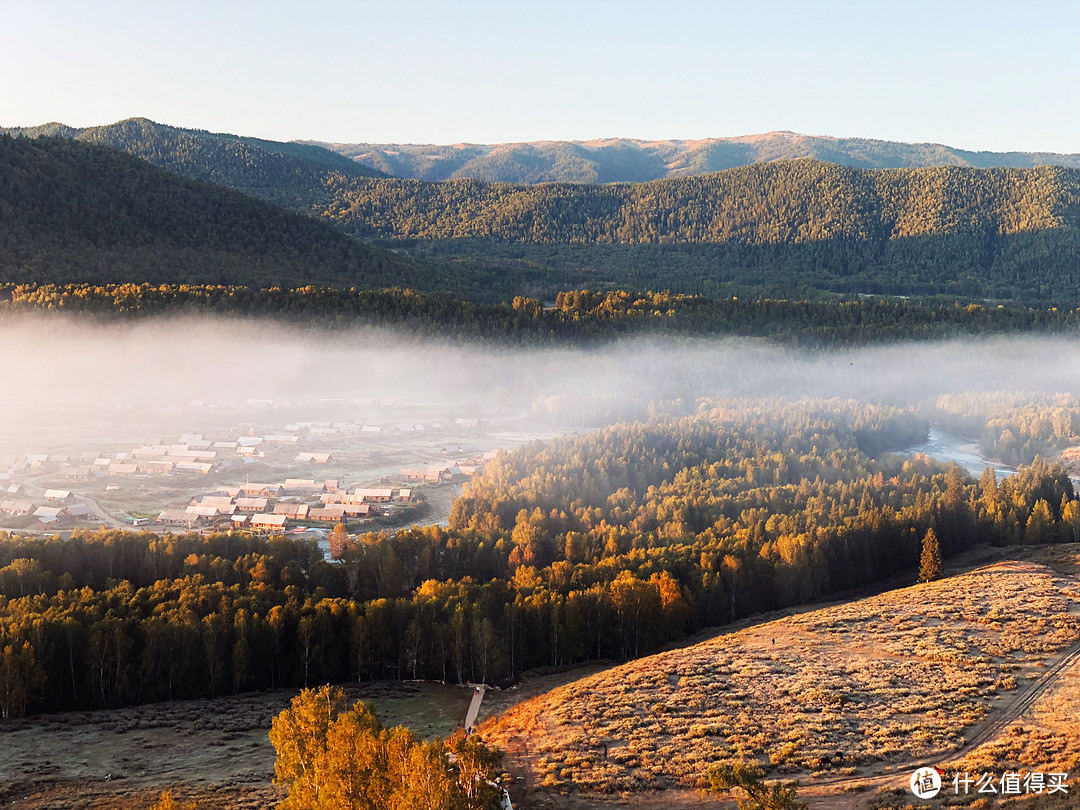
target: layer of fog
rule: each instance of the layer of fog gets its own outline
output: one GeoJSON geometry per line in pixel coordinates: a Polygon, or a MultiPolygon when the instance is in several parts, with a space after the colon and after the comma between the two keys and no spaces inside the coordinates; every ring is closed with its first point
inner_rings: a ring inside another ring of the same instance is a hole
{"type": "Polygon", "coordinates": [[[489,405],[566,420],[578,410],[603,411],[613,416],[641,412],[648,401],[723,396],[848,397],[889,403],[917,403],[942,393],[972,390],[1073,391],[1080,388],[1080,342],[1034,337],[1008,337],[809,352],[753,340],[627,340],[596,349],[515,349],[461,345],[381,331],[329,332],[299,330],[253,321],[167,320],[105,326],[57,318],[11,318],[0,323],[3,383],[0,387],[0,458],[82,440],[146,442],[196,426],[195,410],[216,407],[236,418],[250,411],[252,421],[270,421],[266,407],[287,408],[293,420],[308,407],[335,405],[335,419],[370,419],[370,402],[381,403],[386,422],[394,422],[394,409],[410,402],[427,402],[436,418],[478,415],[489,405]]]}

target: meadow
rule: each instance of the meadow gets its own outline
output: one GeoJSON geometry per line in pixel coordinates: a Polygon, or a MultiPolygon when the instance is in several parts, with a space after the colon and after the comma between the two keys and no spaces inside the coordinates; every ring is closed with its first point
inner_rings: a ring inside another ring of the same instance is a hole
{"type": "MultiPolygon", "coordinates": [[[[618,794],[703,787],[710,764],[735,760],[756,760],[770,777],[816,782],[852,782],[913,763],[944,761],[989,723],[1008,712],[1051,664],[1080,640],[1080,587],[1075,575],[1040,561],[1004,559],[940,581],[904,588],[856,601],[797,613],[632,662],[587,677],[520,704],[481,728],[486,740],[507,748],[510,763],[520,765],[547,793],[618,794]]],[[[1060,697],[1045,710],[1064,715],[1075,705],[1060,697]]],[[[1077,545],[1055,548],[1060,559],[1077,556],[1077,545]]]]}

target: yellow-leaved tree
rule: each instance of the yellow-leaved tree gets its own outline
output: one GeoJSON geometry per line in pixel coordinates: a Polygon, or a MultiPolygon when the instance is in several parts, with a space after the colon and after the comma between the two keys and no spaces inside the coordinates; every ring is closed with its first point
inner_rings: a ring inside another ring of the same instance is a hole
{"type": "Polygon", "coordinates": [[[501,752],[486,748],[477,738],[457,735],[447,742],[418,740],[406,727],[386,729],[361,701],[348,709],[342,689],[325,686],[303,691],[273,721],[270,737],[277,753],[275,766],[277,782],[288,787],[288,796],[281,806],[285,810],[409,810],[422,807],[432,810],[482,810],[499,807],[500,791],[491,783],[501,761],[501,752]]]}
{"type": "Polygon", "coordinates": [[[175,799],[171,790],[162,793],[159,801],[150,807],[150,810],[198,810],[197,805],[194,801],[186,803],[181,803],[175,799]]]}

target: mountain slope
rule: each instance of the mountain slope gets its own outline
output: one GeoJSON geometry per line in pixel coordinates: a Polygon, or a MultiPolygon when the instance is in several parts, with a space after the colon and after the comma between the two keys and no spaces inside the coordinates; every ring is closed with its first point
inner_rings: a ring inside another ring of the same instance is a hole
{"type": "Polygon", "coordinates": [[[1031,169],[982,169],[960,168],[862,170],[813,161],[786,161],[742,167],[712,174],[635,184],[549,184],[530,186],[459,180],[438,183],[393,179],[342,182],[334,187],[334,203],[321,213],[351,234],[419,247],[433,254],[465,256],[504,267],[533,268],[537,285],[556,281],[560,287],[609,285],[721,294],[725,283],[872,293],[949,294],[1056,301],[1075,298],[1080,282],[1080,170],[1051,167],[1031,169]]]}
{"type": "Polygon", "coordinates": [[[774,132],[760,135],[696,140],[661,140],[609,139],[586,141],[552,141],[482,145],[348,144],[313,142],[387,174],[398,177],[427,180],[466,179],[527,184],[546,182],[576,182],[585,183],[636,182],[706,173],[762,162],[808,158],[859,168],[910,168],[948,166],[1024,168],[1050,164],[1080,169],[1080,155],[1038,152],[975,152],[937,144],[912,144],[869,139],[810,136],[787,132],[774,132]]]}
{"type": "Polygon", "coordinates": [[[55,123],[41,126],[0,130],[4,134],[32,137],[53,136],[106,145],[136,156],[181,176],[226,186],[293,209],[304,210],[317,201],[325,199],[326,185],[331,178],[355,179],[382,175],[378,171],[319,147],[293,143],[280,143],[252,138],[171,127],[140,118],[135,118],[104,126],[79,129],[55,123]]]}
{"type": "Polygon", "coordinates": [[[432,183],[391,179],[343,183],[335,187],[335,204],[323,213],[359,235],[392,238],[474,238],[547,243],[702,243],[735,242],[745,244],[806,243],[831,238],[870,241],[971,232],[1005,235],[1077,225],[1080,220],[1080,171],[1055,168],[982,170],[950,168],[910,170],[859,170],[813,161],[789,161],[740,168],[701,176],[632,184],[546,184],[539,186],[484,183],[468,180],[432,183]]]}
{"type": "Polygon", "coordinates": [[[507,766],[553,792],[589,794],[705,787],[709,765],[729,759],[760,762],[772,778],[836,781],[843,774],[867,779],[891,771],[905,780],[918,763],[948,761],[976,731],[996,722],[1015,720],[1039,675],[1074,648],[1079,637],[1077,577],[1034,562],[1009,560],[987,565],[965,574],[754,625],[689,646],[640,659],[591,675],[519,704],[479,728],[485,740],[507,750],[507,766]]]}
{"type": "Polygon", "coordinates": [[[58,138],[14,138],[0,135],[0,280],[7,282],[166,282],[299,285],[311,282],[384,286],[404,282],[417,272],[410,263],[384,251],[357,243],[323,223],[285,211],[244,194],[182,178],[107,147],[58,138]]]}

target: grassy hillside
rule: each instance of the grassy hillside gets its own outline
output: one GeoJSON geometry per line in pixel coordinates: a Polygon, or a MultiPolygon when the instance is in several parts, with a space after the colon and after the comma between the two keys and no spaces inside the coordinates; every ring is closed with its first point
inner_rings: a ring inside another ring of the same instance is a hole
{"type": "Polygon", "coordinates": [[[283,210],[243,194],[207,184],[187,180],[106,147],[58,138],[0,138],[0,281],[20,283],[120,282],[241,283],[264,285],[328,283],[385,286],[407,282],[417,273],[411,264],[384,251],[356,243],[325,224],[283,210]]]}
{"type": "MultiPolygon", "coordinates": [[[[772,777],[871,778],[888,764],[946,761],[977,728],[1008,714],[1045,667],[1080,638],[1080,587],[1075,576],[1032,561],[995,563],[962,575],[763,623],[685,648],[651,656],[586,677],[519,705],[479,729],[487,742],[502,745],[539,785],[551,790],[606,793],[702,786],[709,766],[725,760],[756,759],[772,777]]],[[[1060,761],[1059,751],[1046,751],[1047,763],[1060,761]]],[[[1061,549],[1061,555],[1075,557],[1076,546],[1061,549]]]]}
{"type": "Polygon", "coordinates": [[[952,166],[989,167],[1028,167],[1054,165],[1080,168],[1080,155],[1020,152],[975,152],[938,144],[914,144],[859,138],[842,138],[802,135],[790,132],[775,132],[731,138],[650,141],[618,138],[587,141],[546,141],[525,143],[432,145],[400,144],[348,144],[315,142],[367,166],[397,177],[427,180],[466,179],[527,184],[546,182],[576,182],[583,183],[636,182],[699,174],[769,161],[809,158],[858,168],[902,168],[952,166]]]}

